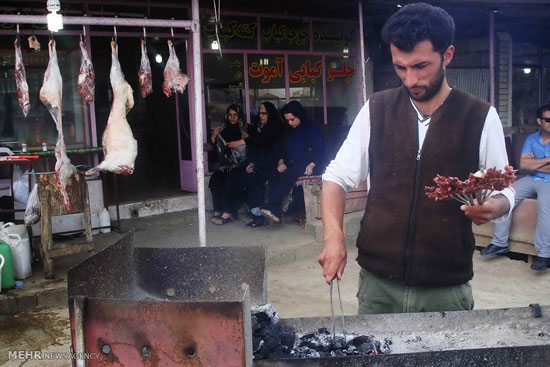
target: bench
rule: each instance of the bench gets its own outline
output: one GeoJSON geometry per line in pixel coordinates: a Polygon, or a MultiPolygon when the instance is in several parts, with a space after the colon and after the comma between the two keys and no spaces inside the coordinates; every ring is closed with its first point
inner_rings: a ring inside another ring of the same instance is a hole
{"type": "MultiPolygon", "coordinates": [[[[509,238],[509,247],[512,252],[529,255],[529,262],[532,256],[536,256],[537,252],[534,246],[536,224],[537,224],[537,198],[529,198],[521,202],[512,212],[512,221],[509,238]]],[[[519,164],[521,151],[524,142],[529,133],[517,133],[512,135],[511,139],[507,138],[507,151],[510,164],[516,168],[519,168],[519,164]]],[[[485,247],[489,245],[494,232],[494,224],[490,222],[480,226],[474,225],[472,227],[476,241],[476,246],[485,247]]],[[[519,172],[518,178],[522,176],[522,172],[519,172]]]]}
{"type": "MultiPolygon", "coordinates": [[[[509,239],[509,247],[512,252],[524,254],[536,257],[537,253],[534,244],[536,223],[537,219],[537,200],[530,198],[522,201],[514,210],[512,214],[512,221],[509,239]]],[[[476,241],[476,246],[486,247],[490,244],[494,231],[494,224],[490,222],[479,226],[473,224],[473,230],[476,241]]]]}

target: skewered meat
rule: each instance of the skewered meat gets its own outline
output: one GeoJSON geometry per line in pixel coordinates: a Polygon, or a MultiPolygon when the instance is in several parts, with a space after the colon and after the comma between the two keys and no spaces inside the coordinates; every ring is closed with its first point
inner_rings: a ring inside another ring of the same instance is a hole
{"type": "Polygon", "coordinates": [[[95,87],[95,74],[93,66],[88,54],[84,43],[81,39],[80,43],[81,53],[81,63],[77,82],[78,88],[78,92],[85,102],[89,104],[93,103],[94,99],[95,87]]]}
{"type": "Polygon", "coordinates": [[[35,35],[32,35],[28,37],[29,48],[31,48],[35,50],[36,51],[40,51],[41,47],[41,46],[38,40],[35,35]]]}
{"type": "Polygon", "coordinates": [[[145,40],[141,39],[141,61],[140,68],[138,73],[141,92],[142,99],[148,95],[153,92],[152,85],[152,75],[150,63],[148,58],[146,49],[145,40]]]}
{"type": "Polygon", "coordinates": [[[26,79],[26,74],[22,56],[21,47],[20,43],[18,38],[16,38],[14,43],[15,47],[15,76],[17,91],[18,100],[23,112],[24,116],[26,117],[30,109],[30,102],[28,85],[26,79]]]}
{"type": "Polygon", "coordinates": [[[168,39],[169,55],[164,72],[163,92],[164,92],[168,98],[172,95],[172,91],[176,92],[183,93],[189,80],[188,76],[181,72],[180,68],[180,64],[175,51],[174,46],[171,40],[168,39]]]}
{"type": "Polygon", "coordinates": [[[55,41],[51,40],[48,45],[49,51],[49,62],[44,77],[43,84],[39,93],[39,97],[42,103],[46,106],[56,125],[58,133],[55,150],[56,163],[55,167],[57,183],[61,190],[66,208],[71,213],[70,201],[66,190],[66,186],[69,178],[76,170],[67,156],[66,151],[63,134],[61,106],[62,100],[62,79],[58,63],[55,45],[55,41]]]}
{"type": "Polygon", "coordinates": [[[113,91],[113,101],[106,128],[103,135],[102,144],[104,155],[104,161],[97,166],[87,171],[85,175],[91,175],[98,171],[103,170],[109,171],[119,174],[129,175],[133,173],[135,160],[137,153],[137,142],[134,138],[126,117],[127,112],[134,106],[133,90],[124,78],[118,56],[118,45],[113,41],[111,41],[112,55],[112,63],[110,71],[110,80],[113,91]]]}

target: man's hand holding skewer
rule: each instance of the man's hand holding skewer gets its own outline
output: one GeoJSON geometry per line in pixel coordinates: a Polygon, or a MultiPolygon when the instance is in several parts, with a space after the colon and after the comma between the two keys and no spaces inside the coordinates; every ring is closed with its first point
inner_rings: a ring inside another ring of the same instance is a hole
{"type": "Polygon", "coordinates": [[[480,225],[499,217],[508,212],[510,205],[508,200],[503,194],[497,194],[486,199],[483,204],[479,204],[475,198],[474,201],[474,205],[463,204],[460,208],[471,221],[478,225],[480,225]]]}

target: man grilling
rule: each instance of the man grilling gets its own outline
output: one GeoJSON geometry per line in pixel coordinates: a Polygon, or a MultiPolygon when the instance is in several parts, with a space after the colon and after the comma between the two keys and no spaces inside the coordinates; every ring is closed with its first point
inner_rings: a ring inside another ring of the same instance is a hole
{"type": "Polygon", "coordinates": [[[465,178],[482,167],[502,169],[508,164],[502,127],[497,111],[486,102],[448,85],[445,72],[453,57],[454,21],[443,9],[423,3],[406,5],[388,19],[382,31],[383,38],[389,45],[395,70],[402,82],[402,87],[373,94],[358,114],[344,143],[324,174],[321,204],[324,232],[324,247],[318,258],[327,284],[336,277],[341,278],[347,261],[343,230],[343,217],[346,191],[370,178],[370,186],[367,204],[357,241],[358,262],[361,267],[358,297],[360,314],[379,313],[472,310],[474,303],[469,282],[473,276],[472,257],[475,243],[470,223],[480,224],[501,217],[508,218],[514,199],[513,188],[496,193],[481,205],[461,205],[452,200],[435,202],[424,195],[424,187],[433,183],[432,178],[437,175],[465,178]]]}

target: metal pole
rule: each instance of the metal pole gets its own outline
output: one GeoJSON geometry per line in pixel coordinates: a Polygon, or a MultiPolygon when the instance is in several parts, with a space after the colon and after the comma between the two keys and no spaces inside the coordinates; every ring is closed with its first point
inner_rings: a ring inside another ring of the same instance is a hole
{"type": "Polygon", "coordinates": [[[194,71],[193,75],[195,115],[195,140],[196,162],[197,184],[198,215],[199,231],[199,241],[200,247],[206,247],[205,218],[205,203],[204,180],[204,162],[203,139],[202,93],[201,89],[202,83],[202,67],[201,62],[200,39],[199,4],[197,0],[192,0],[192,28],[191,26],[192,35],[193,59],[194,71]]]}
{"type": "MultiPolygon", "coordinates": [[[[178,28],[182,28],[191,29],[193,22],[189,20],[154,19],[129,18],[101,17],[89,17],[63,16],[62,18],[63,24],[70,25],[89,25],[112,26],[128,26],[178,28]]],[[[29,24],[47,24],[47,15],[0,15],[0,23],[29,24]]]]}
{"type": "Polygon", "coordinates": [[[489,14],[490,40],[490,51],[489,49],[490,55],[490,102],[491,106],[495,106],[495,42],[494,17],[494,13],[492,10],[489,14]]]}
{"type": "Polygon", "coordinates": [[[76,362],[76,367],[86,367],[86,361],[84,357],[84,353],[86,352],[85,347],[84,319],[83,317],[84,313],[84,306],[86,298],[83,296],[75,296],[73,300],[74,322],[75,344],[76,362]]]}
{"type": "Polygon", "coordinates": [[[365,72],[366,74],[365,65],[365,56],[363,31],[363,19],[362,4],[361,0],[359,0],[358,3],[359,21],[360,55],[361,72],[362,96],[363,104],[367,103],[366,86],[366,79],[365,72]]]}

